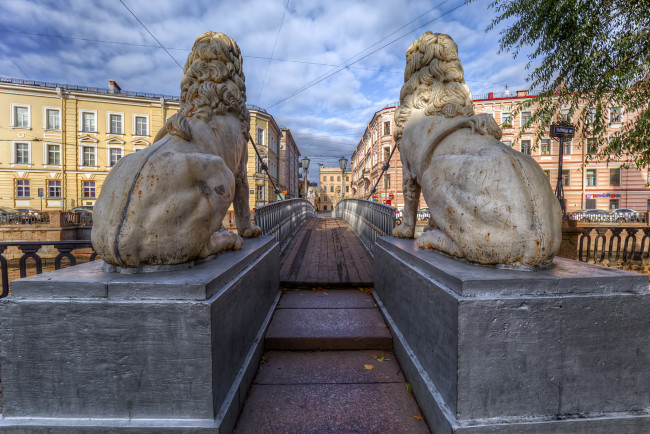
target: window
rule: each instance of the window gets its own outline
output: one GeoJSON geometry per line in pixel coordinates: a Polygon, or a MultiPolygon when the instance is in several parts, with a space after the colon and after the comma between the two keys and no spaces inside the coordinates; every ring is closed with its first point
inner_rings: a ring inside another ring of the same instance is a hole
{"type": "Polygon", "coordinates": [[[384,189],[389,189],[391,187],[390,184],[390,174],[385,174],[384,177],[384,189]]]}
{"type": "Polygon", "coordinates": [[[323,181],[326,182],[327,180],[327,176],[323,176],[323,181]]]}
{"type": "Polygon", "coordinates": [[[621,174],[621,170],[620,168],[616,168],[614,169],[610,169],[610,182],[609,180],[610,185],[615,186],[620,186],[621,174]]]}
{"type": "Polygon", "coordinates": [[[48,197],[53,198],[60,198],[61,196],[61,181],[59,180],[48,180],[48,197]]]}
{"type": "Polygon", "coordinates": [[[647,210],[650,211],[650,199],[648,199],[647,202],[647,210]]]}
{"type": "Polygon", "coordinates": [[[334,177],[332,176],[330,176],[330,181],[333,182],[334,181],[334,177]]]}
{"type": "Polygon", "coordinates": [[[256,131],[256,141],[258,146],[263,146],[265,143],[265,130],[262,128],[257,128],[256,131]]]}
{"type": "Polygon", "coordinates": [[[542,139],[541,142],[540,151],[541,149],[541,155],[550,155],[551,153],[551,144],[549,139],[542,139]]]}
{"type": "Polygon", "coordinates": [[[509,147],[512,147],[512,142],[510,141],[502,141],[503,144],[509,147]]]}
{"type": "Polygon", "coordinates": [[[83,188],[82,190],[83,198],[95,198],[96,196],[95,181],[83,181],[83,188]]]}
{"type": "Polygon", "coordinates": [[[349,193],[349,186],[346,186],[346,193],[349,193]]]}
{"type": "Polygon", "coordinates": [[[350,181],[349,180],[349,176],[346,176],[346,182],[350,181]]]}
{"type": "Polygon", "coordinates": [[[596,184],[596,180],[597,174],[596,169],[587,169],[586,172],[586,185],[589,186],[595,186],[596,184]]]}
{"type": "Polygon", "coordinates": [[[502,111],[501,116],[502,127],[512,127],[512,114],[508,112],[503,112],[502,111]]]}
{"type": "Polygon", "coordinates": [[[260,200],[264,200],[264,186],[262,185],[258,186],[257,187],[257,199],[260,200]]]}
{"type": "Polygon", "coordinates": [[[45,129],[50,130],[60,130],[60,109],[53,109],[45,108],[45,129]]]}
{"type": "Polygon", "coordinates": [[[337,176],[337,181],[341,182],[339,181],[341,181],[341,176],[337,176]]]}
{"type": "Polygon", "coordinates": [[[571,141],[564,141],[564,146],[563,153],[564,155],[568,155],[571,154],[571,141]]]}
{"type": "Polygon", "coordinates": [[[610,108],[610,123],[620,123],[622,118],[621,113],[621,108],[619,107],[614,107],[610,108]]]}
{"type": "Polygon", "coordinates": [[[531,112],[529,111],[525,111],[527,112],[521,112],[521,127],[524,128],[531,118],[531,112]]]}
{"type": "Polygon", "coordinates": [[[384,148],[384,156],[383,161],[388,161],[390,157],[390,149],[391,148],[388,147],[384,148]]]}
{"type": "Polygon", "coordinates": [[[109,149],[110,155],[109,154],[110,163],[110,167],[112,167],[116,165],[118,161],[122,158],[122,149],[120,148],[111,148],[109,149]]]}
{"type": "Polygon", "coordinates": [[[564,170],[562,171],[563,185],[566,186],[570,186],[570,174],[569,170],[564,170]]]}
{"type": "Polygon", "coordinates": [[[562,111],[561,109],[561,114],[559,115],[558,120],[561,121],[569,122],[571,121],[571,117],[569,113],[569,109],[563,109],[562,111]]]}
{"type": "Polygon", "coordinates": [[[48,144],[47,147],[47,155],[46,160],[48,165],[59,165],[61,164],[60,155],[60,145],[56,145],[48,144]]]}
{"type": "Polygon", "coordinates": [[[82,146],[82,166],[92,167],[96,166],[96,148],[92,146],[82,146]]]}
{"type": "Polygon", "coordinates": [[[148,118],[145,116],[135,116],[134,121],[135,126],[134,131],[135,129],[135,135],[140,136],[147,136],[148,134],[148,118]]]}
{"type": "Polygon", "coordinates": [[[522,140],[521,143],[521,152],[530,155],[532,151],[531,150],[531,141],[529,140],[522,140]]]}
{"type": "Polygon", "coordinates": [[[17,164],[26,164],[24,165],[30,164],[30,148],[29,143],[14,143],[14,163],[17,164]]]}
{"type": "Polygon", "coordinates": [[[597,207],[597,203],[596,199],[586,199],[585,204],[585,209],[596,209],[597,207]]]}
{"type": "Polygon", "coordinates": [[[611,209],[611,210],[620,208],[620,200],[618,199],[610,199],[609,202],[609,209],[611,209]]]}
{"type": "Polygon", "coordinates": [[[16,197],[27,198],[25,197],[30,197],[30,181],[28,180],[27,180],[20,179],[16,180],[16,197]]]}
{"type": "Polygon", "coordinates": [[[119,134],[119,135],[123,134],[123,114],[109,114],[109,133],[112,134],[119,134]]]}
{"type": "Polygon", "coordinates": [[[390,121],[386,121],[385,123],[384,121],[384,135],[390,135],[391,125],[390,121]]]}
{"type": "Polygon", "coordinates": [[[590,153],[596,153],[598,150],[598,148],[594,138],[587,138],[586,142],[587,144],[587,152],[590,153]]]}
{"type": "Polygon", "coordinates": [[[334,192],[334,186],[332,185],[330,185],[330,192],[334,192]]]}
{"type": "Polygon", "coordinates": [[[30,128],[30,106],[22,106],[14,105],[12,108],[12,115],[13,119],[12,122],[12,126],[18,128],[30,128]]]}
{"type": "Polygon", "coordinates": [[[96,132],[96,112],[82,112],[82,132],[96,132]]]}

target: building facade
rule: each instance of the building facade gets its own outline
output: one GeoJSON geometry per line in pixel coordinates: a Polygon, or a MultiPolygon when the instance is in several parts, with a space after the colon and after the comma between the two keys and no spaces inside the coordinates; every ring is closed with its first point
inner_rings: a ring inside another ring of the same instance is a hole
{"type": "Polygon", "coordinates": [[[0,78],[0,142],[2,146],[0,153],[0,206],[49,210],[63,210],[83,205],[93,206],[109,171],[123,156],[149,146],[167,118],[177,112],[179,105],[178,98],[161,95],[128,92],[122,92],[117,83],[111,81],[108,90],[69,85],[0,78]]]}
{"type": "Polygon", "coordinates": [[[320,166],[319,173],[320,189],[316,191],[316,196],[317,211],[332,211],[338,202],[344,198],[349,198],[353,197],[351,193],[352,187],[351,183],[352,177],[352,172],[347,168],[344,175],[340,167],[330,167],[320,166]],[[344,190],[344,194],[340,193],[344,190]]]}
{"type": "MultiPolygon", "coordinates": [[[[642,211],[650,210],[650,188],[645,187],[650,181],[647,169],[639,170],[633,167],[627,169],[621,166],[632,161],[632,157],[609,162],[586,159],[586,150],[591,143],[589,137],[578,136],[564,143],[562,167],[566,208],[568,212],[591,208],[607,209],[626,208],[642,211]]],[[[517,103],[533,97],[526,91],[519,91],[514,94],[497,94],[491,93],[474,97],[474,113],[487,113],[492,115],[498,124],[502,126],[502,142],[532,156],[546,174],[553,189],[557,186],[559,155],[559,141],[553,140],[546,134],[538,141],[533,127],[519,135],[535,108],[524,110],[516,116],[511,115],[517,103]]],[[[353,197],[366,199],[379,177],[383,163],[387,160],[394,146],[393,135],[395,106],[390,106],[376,112],[351,158],[353,197]]],[[[403,205],[401,164],[398,148],[390,161],[386,179],[381,180],[372,199],[401,209],[403,205]]],[[[620,130],[628,115],[616,107],[609,107],[609,136],[614,137],[620,130]]],[[[427,207],[421,196],[420,208],[427,207]]]]}
{"type": "MultiPolygon", "coordinates": [[[[123,156],[149,146],[168,118],[179,110],[179,98],[170,96],[122,91],[117,83],[111,81],[106,89],[14,79],[0,78],[0,206],[14,208],[31,208],[39,210],[66,210],[79,206],[93,206],[110,171],[123,156]]],[[[279,145],[282,132],[271,115],[259,108],[249,107],[251,118],[250,133],[256,142],[273,180],[278,185],[281,162],[279,145]]],[[[275,192],[268,178],[262,169],[252,145],[248,144],[248,156],[249,203],[251,209],[277,200],[275,192]]],[[[286,166],[295,169],[291,174],[295,179],[292,184],[297,187],[297,147],[292,142],[294,163],[286,166]]]]}
{"type": "Polygon", "coordinates": [[[284,195],[286,199],[299,197],[301,193],[299,190],[299,166],[300,152],[290,131],[288,128],[282,128],[282,133],[280,141],[280,181],[281,191],[286,191],[286,195],[284,195]]]}

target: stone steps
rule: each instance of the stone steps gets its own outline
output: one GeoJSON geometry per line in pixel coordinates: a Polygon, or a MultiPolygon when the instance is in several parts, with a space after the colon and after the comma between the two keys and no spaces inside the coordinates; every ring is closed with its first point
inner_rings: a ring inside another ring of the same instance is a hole
{"type": "Polygon", "coordinates": [[[257,376],[250,389],[236,428],[235,433],[293,433],[314,432],[335,433],[358,432],[429,433],[428,429],[392,351],[391,335],[371,296],[360,290],[332,290],[328,291],[290,291],[283,294],[266,335],[265,352],[257,376]]]}

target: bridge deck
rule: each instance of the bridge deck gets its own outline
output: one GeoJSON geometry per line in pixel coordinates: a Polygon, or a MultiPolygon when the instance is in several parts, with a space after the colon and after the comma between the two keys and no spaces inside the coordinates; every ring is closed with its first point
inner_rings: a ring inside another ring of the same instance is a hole
{"type": "Polygon", "coordinates": [[[281,260],[280,280],[283,287],[330,287],[373,286],[372,269],[371,259],[355,233],[342,219],[328,218],[311,218],[303,226],[296,235],[294,241],[281,260]]]}

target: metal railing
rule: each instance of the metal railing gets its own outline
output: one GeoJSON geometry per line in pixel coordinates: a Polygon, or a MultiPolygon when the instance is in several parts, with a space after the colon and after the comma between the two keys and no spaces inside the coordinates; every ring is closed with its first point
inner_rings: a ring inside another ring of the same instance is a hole
{"type": "Polygon", "coordinates": [[[576,212],[568,213],[567,219],[584,222],[630,223],[648,223],[648,212],[610,212],[602,211],[600,212],[576,212]]]}
{"type": "Polygon", "coordinates": [[[369,253],[373,256],[372,248],[378,236],[384,236],[391,235],[396,222],[396,209],[390,206],[361,199],[345,199],[339,202],[332,213],[333,217],[341,218],[348,223],[359,237],[369,253]]]}
{"type": "Polygon", "coordinates": [[[302,225],[307,218],[316,216],[316,211],[310,202],[305,199],[288,199],[259,207],[254,209],[254,221],[261,229],[263,235],[274,235],[280,246],[282,252],[288,244],[286,242],[302,225]]]}
{"type": "Polygon", "coordinates": [[[91,241],[81,240],[75,241],[52,241],[12,242],[0,242],[0,264],[2,280],[2,289],[0,293],[0,298],[6,297],[9,292],[9,270],[10,266],[9,261],[5,256],[9,248],[14,247],[18,249],[22,253],[18,261],[19,277],[23,278],[27,276],[27,260],[31,258],[34,262],[36,274],[41,274],[43,271],[43,259],[37,252],[43,247],[52,246],[58,251],[58,255],[54,259],[54,269],[57,270],[61,268],[61,262],[63,258],[67,258],[72,266],[77,264],[77,258],[71,251],[78,249],[91,249],[89,260],[92,261],[96,259],[97,255],[92,246],[91,241]]]}
{"type": "Polygon", "coordinates": [[[89,212],[72,212],[68,211],[68,212],[63,213],[63,217],[62,220],[65,225],[92,226],[93,224],[93,214],[89,212]]]}
{"type": "Polygon", "coordinates": [[[618,226],[616,227],[585,227],[577,228],[580,232],[578,240],[578,260],[584,262],[591,262],[599,264],[606,260],[610,265],[617,264],[642,263],[650,258],[650,228],[644,227],[630,227],[618,226]]]}

